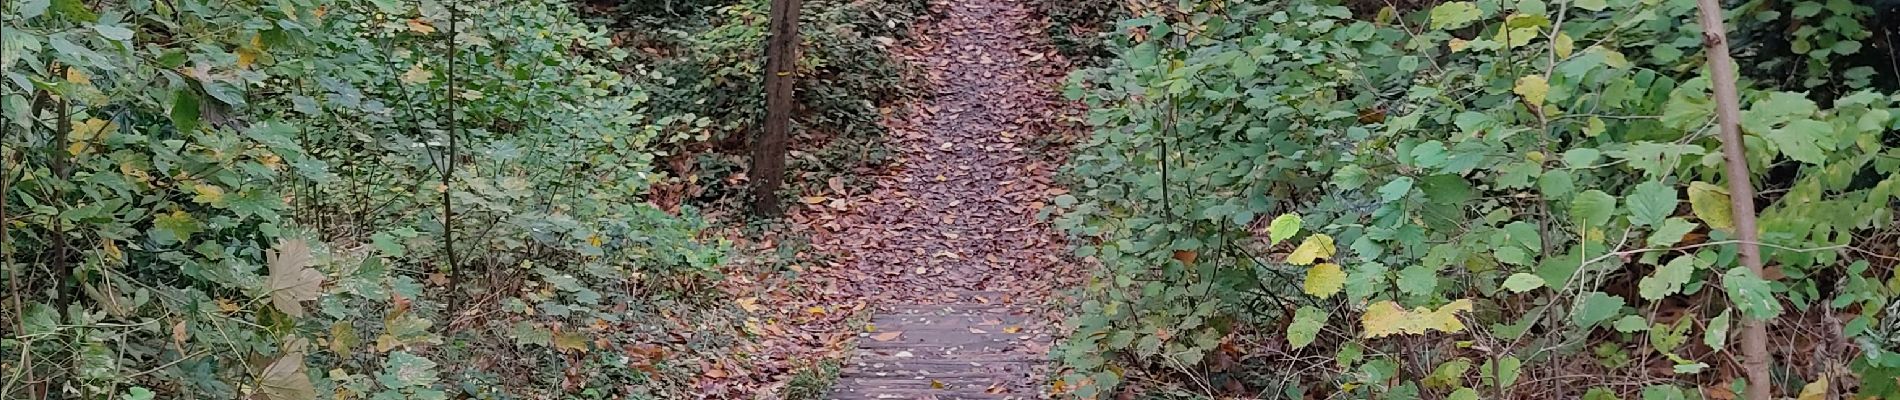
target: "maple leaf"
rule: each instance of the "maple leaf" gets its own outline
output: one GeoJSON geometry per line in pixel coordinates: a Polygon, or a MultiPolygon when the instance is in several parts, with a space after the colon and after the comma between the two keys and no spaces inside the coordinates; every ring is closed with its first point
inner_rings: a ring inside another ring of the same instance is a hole
{"type": "Polygon", "coordinates": [[[266,254],[270,273],[267,281],[271,302],[279,310],[292,317],[303,317],[305,312],[299,302],[314,300],[321,294],[321,287],[324,277],[322,273],[309,267],[313,260],[307,243],[301,239],[291,239],[280,242],[276,249],[266,254]]]}
{"type": "Polygon", "coordinates": [[[304,339],[293,336],[287,340],[283,348],[285,353],[266,367],[260,374],[260,393],[265,400],[313,400],[317,396],[315,388],[304,370],[304,348],[307,343],[304,339]]]}

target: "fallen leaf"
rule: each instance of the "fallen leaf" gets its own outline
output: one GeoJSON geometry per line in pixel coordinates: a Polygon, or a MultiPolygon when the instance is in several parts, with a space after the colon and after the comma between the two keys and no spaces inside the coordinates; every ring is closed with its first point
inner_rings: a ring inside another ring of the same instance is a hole
{"type": "Polygon", "coordinates": [[[882,333],[870,336],[871,338],[877,341],[882,342],[887,342],[896,339],[904,333],[901,331],[892,331],[890,332],[882,333]]]}
{"type": "Polygon", "coordinates": [[[321,294],[321,285],[324,278],[323,274],[308,266],[313,260],[308,245],[301,239],[291,239],[280,242],[278,248],[266,254],[270,275],[268,279],[269,296],[274,306],[291,317],[301,317],[305,314],[300,302],[314,300],[321,294]]]}

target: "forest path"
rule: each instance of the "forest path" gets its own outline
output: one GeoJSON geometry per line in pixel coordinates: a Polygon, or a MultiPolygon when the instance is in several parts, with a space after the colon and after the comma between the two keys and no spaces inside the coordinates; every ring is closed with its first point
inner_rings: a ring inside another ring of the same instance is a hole
{"type": "Polygon", "coordinates": [[[1068,67],[1048,44],[1041,23],[1021,0],[932,0],[933,18],[922,27],[911,47],[897,52],[926,73],[933,93],[887,119],[899,158],[870,193],[808,206],[801,218],[816,228],[813,246],[842,258],[825,272],[877,307],[830,396],[834,399],[1029,399],[1046,397],[1047,352],[1057,339],[1058,327],[1047,314],[1055,291],[1075,285],[1080,270],[1063,256],[1069,251],[1059,234],[1035,218],[1046,202],[1064,191],[1051,185],[1055,167],[1042,143],[1061,132],[1055,122],[1066,106],[1056,91],[1068,67]]]}

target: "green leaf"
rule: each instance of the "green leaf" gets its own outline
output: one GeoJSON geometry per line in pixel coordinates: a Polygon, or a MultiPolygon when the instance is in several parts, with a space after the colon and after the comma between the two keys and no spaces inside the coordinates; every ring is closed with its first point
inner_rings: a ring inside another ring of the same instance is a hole
{"type": "Polygon", "coordinates": [[[1520,359],[1511,355],[1506,355],[1496,359],[1495,362],[1488,362],[1482,368],[1485,374],[1489,374],[1495,371],[1495,376],[1498,387],[1508,390],[1514,385],[1519,376],[1522,363],[1520,359]]]}
{"type": "Polygon", "coordinates": [[[193,234],[202,231],[201,226],[191,215],[179,209],[168,214],[159,214],[154,217],[153,228],[147,233],[153,240],[160,244],[166,244],[188,242],[193,234]]]}
{"type": "Polygon", "coordinates": [[[1611,196],[1603,191],[1592,189],[1581,193],[1573,200],[1570,209],[1570,214],[1581,223],[1591,228],[1601,227],[1607,224],[1616,209],[1616,200],[1611,196]]]}
{"type": "Polygon", "coordinates": [[[1396,201],[1405,197],[1413,187],[1414,181],[1412,177],[1400,177],[1382,186],[1377,190],[1383,200],[1389,202],[1396,201]]]}
{"type": "Polygon", "coordinates": [[[1577,148],[1566,151],[1561,158],[1567,166],[1574,168],[1581,168],[1593,166],[1601,156],[1601,152],[1593,148],[1577,148]]]}
{"type": "Polygon", "coordinates": [[[1594,291],[1582,296],[1582,300],[1572,312],[1571,316],[1574,323],[1579,326],[1587,327],[1616,316],[1620,314],[1621,310],[1625,303],[1622,298],[1594,291]]]}
{"type": "Polygon", "coordinates": [[[1727,271],[1723,276],[1723,285],[1734,308],[1741,311],[1742,315],[1747,318],[1758,321],[1772,319],[1781,312],[1781,306],[1778,300],[1774,297],[1770,284],[1745,267],[1736,267],[1727,271]]]}
{"type": "Polygon", "coordinates": [[[169,114],[175,128],[180,132],[187,134],[195,133],[201,125],[201,104],[195,93],[188,88],[181,88],[173,92],[172,100],[172,108],[169,114]]]}
{"type": "Polygon", "coordinates": [[[1328,319],[1328,314],[1323,310],[1310,306],[1303,306],[1295,312],[1294,318],[1287,329],[1287,337],[1289,344],[1295,349],[1300,349],[1312,343],[1328,319]]]}
{"type": "Polygon", "coordinates": [[[1641,226],[1655,225],[1674,213],[1678,201],[1675,189],[1660,182],[1651,180],[1638,184],[1627,199],[1627,207],[1629,211],[1629,218],[1632,223],[1641,226]]]}
{"type": "Polygon", "coordinates": [[[1724,350],[1730,325],[1730,310],[1723,310],[1718,316],[1710,321],[1704,333],[1704,343],[1716,351],[1724,350]]]}
{"type": "Polygon", "coordinates": [[[1792,122],[1781,128],[1769,131],[1766,138],[1785,155],[1794,160],[1810,164],[1820,165],[1825,163],[1827,156],[1826,152],[1835,149],[1832,126],[1827,123],[1810,119],[1803,119],[1792,122]]]}
{"type": "Polygon", "coordinates": [[[1610,6],[1606,0],[1578,0],[1571,2],[1571,4],[1580,8],[1592,11],[1601,11],[1610,6]]]}
{"type": "Polygon", "coordinates": [[[1430,22],[1432,29],[1444,30],[1462,28],[1481,17],[1481,11],[1474,3],[1462,1],[1443,3],[1433,8],[1430,12],[1430,22]]]}
{"type": "Polygon", "coordinates": [[[131,40],[134,34],[132,30],[120,26],[100,24],[95,24],[92,29],[102,37],[110,40],[121,41],[131,40]]]}
{"type": "Polygon", "coordinates": [[[1462,387],[1448,395],[1447,400],[1479,400],[1479,393],[1474,389],[1467,387],[1462,387]]]}
{"type": "Polygon", "coordinates": [[[1731,200],[1726,189],[1710,184],[1702,182],[1692,182],[1688,191],[1693,213],[1712,228],[1727,231],[1733,231],[1731,200]]]}
{"type": "Polygon", "coordinates": [[[53,0],[52,7],[55,14],[74,21],[87,22],[93,22],[97,20],[98,16],[91,10],[86,5],[83,0],[53,0]]]}
{"type": "Polygon", "coordinates": [[[1422,265],[1413,265],[1400,271],[1396,284],[1401,292],[1414,295],[1429,295],[1434,291],[1438,283],[1437,271],[1422,265]]]}
{"type": "Polygon", "coordinates": [[[1268,226],[1270,244],[1276,244],[1292,237],[1301,229],[1302,221],[1301,217],[1295,214],[1284,214],[1277,217],[1268,226]]]}
{"type": "Polygon", "coordinates": [[[1546,282],[1540,277],[1536,275],[1527,273],[1515,273],[1507,278],[1501,286],[1515,293],[1521,293],[1540,288],[1545,286],[1546,282]]]}
{"type": "Polygon", "coordinates": [[[1613,323],[1613,328],[1619,332],[1626,333],[1642,332],[1649,329],[1649,322],[1641,316],[1635,315],[1626,315],[1613,323]]]}
{"type": "Polygon", "coordinates": [[[1683,237],[1696,229],[1700,225],[1683,218],[1673,217],[1667,219],[1648,237],[1647,242],[1650,247],[1664,247],[1671,246],[1682,241],[1683,237]]]}
{"type": "Polygon", "coordinates": [[[22,20],[31,19],[45,14],[50,4],[47,0],[24,0],[17,4],[18,10],[18,18],[22,20]]]}
{"type": "Polygon", "coordinates": [[[1658,268],[1653,275],[1645,277],[1639,281],[1639,295],[1645,300],[1657,300],[1673,294],[1680,293],[1682,286],[1688,283],[1695,268],[1694,262],[1695,256],[1678,256],[1666,264],[1658,268]]]}

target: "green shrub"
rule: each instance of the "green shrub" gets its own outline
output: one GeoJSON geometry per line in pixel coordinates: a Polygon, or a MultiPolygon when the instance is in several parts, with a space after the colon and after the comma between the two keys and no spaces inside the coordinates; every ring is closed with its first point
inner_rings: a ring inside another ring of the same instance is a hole
{"type": "MultiPolygon", "coordinates": [[[[1842,314],[1842,335],[1863,346],[1830,357],[1855,359],[1864,395],[1892,396],[1895,361],[1887,320],[1893,271],[1871,239],[1894,234],[1900,151],[1892,147],[1896,96],[1859,90],[1818,100],[1749,78],[1745,84],[1743,124],[1759,198],[1764,255],[1785,277],[1768,281],[1737,267],[1707,79],[1702,77],[1693,2],[1609,1],[1451,1],[1415,13],[1387,9],[1359,20],[1342,5],[1296,1],[1197,2],[1182,15],[1125,20],[1111,45],[1116,59],[1076,75],[1067,94],[1089,104],[1094,136],[1080,146],[1068,171],[1074,195],[1056,198],[1059,225],[1080,238],[1076,254],[1101,261],[1102,269],[1086,288],[1074,335],[1058,356],[1069,369],[1061,381],[1081,397],[1104,397],[1133,373],[1179,377],[1195,388],[1240,387],[1285,396],[1505,398],[1528,377],[1638,376],[1646,366],[1631,359],[1662,360],[1676,373],[1646,387],[1589,388],[1595,381],[1544,381],[1565,396],[1676,392],[1676,386],[1727,385],[1714,366],[1726,362],[1727,331],[1743,319],[1842,314]]],[[[1803,375],[1774,386],[1801,387],[1803,375]]]]}

